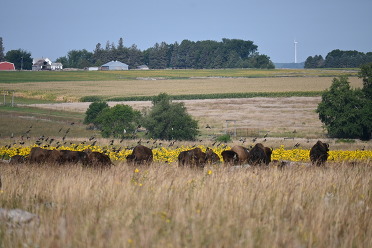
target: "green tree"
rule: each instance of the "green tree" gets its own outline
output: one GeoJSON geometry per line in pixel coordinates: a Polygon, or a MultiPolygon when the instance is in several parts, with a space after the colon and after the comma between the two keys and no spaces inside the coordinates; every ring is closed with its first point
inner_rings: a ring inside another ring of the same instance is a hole
{"type": "Polygon", "coordinates": [[[371,101],[364,97],[364,95],[360,89],[351,89],[350,84],[347,77],[342,77],[338,78],[334,78],[331,87],[322,94],[322,100],[316,110],[319,115],[319,119],[322,121],[331,137],[340,138],[358,138],[366,140],[371,139],[372,123],[372,115],[370,114],[372,111],[372,106],[371,101]]]}
{"type": "Polygon", "coordinates": [[[4,49],[3,44],[3,40],[1,36],[0,39],[0,62],[5,61],[4,49]]]}
{"type": "Polygon", "coordinates": [[[141,121],[141,114],[139,111],[135,110],[130,106],[126,105],[122,105],[118,104],[111,108],[105,108],[97,115],[96,122],[100,125],[101,133],[103,137],[128,138],[132,136],[135,132],[137,127],[141,121]]]}
{"type": "Polygon", "coordinates": [[[5,60],[14,64],[14,65],[17,70],[22,69],[27,70],[31,70],[32,68],[32,62],[31,53],[28,52],[21,49],[17,49],[19,50],[11,50],[6,53],[5,60]]]}
{"type": "Polygon", "coordinates": [[[150,138],[169,140],[175,139],[180,140],[195,140],[195,139],[199,132],[198,129],[197,121],[192,119],[192,117],[188,114],[186,109],[183,103],[172,103],[170,96],[164,93],[162,93],[153,98],[152,104],[153,104],[152,108],[149,112],[144,118],[144,126],[148,131],[150,138]]]}
{"type": "Polygon", "coordinates": [[[363,82],[363,89],[362,89],[368,100],[372,101],[372,63],[367,63],[369,64],[365,64],[360,67],[359,78],[362,78],[363,82]]]}
{"type": "Polygon", "coordinates": [[[97,124],[97,122],[96,120],[98,115],[105,109],[109,108],[109,106],[106,101],[105,103],[104,101],[102,102],[98,101],[90,104],[85,114],[84,124],[91,124],[91,123],[95,125],[97,124]]]}

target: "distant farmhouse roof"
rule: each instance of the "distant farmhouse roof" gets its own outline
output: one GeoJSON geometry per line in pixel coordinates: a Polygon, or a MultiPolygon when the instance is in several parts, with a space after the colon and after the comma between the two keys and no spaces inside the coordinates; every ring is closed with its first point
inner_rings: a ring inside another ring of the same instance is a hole
{"type": "Polygon", "coordinates": [[[46,58],[40,58],[38,59],[33,59],[33,61],[32,70],[36,71],[43,70],[62,70],[63,68],[63,67],[62,63],[53,63],[50,59],[46,58]]]}
{"type": "Polygon", "coordinates": [[[101,70],[128,70],[128,65],[123,63],[119,61],[113,61],[109,62],[101,66],[101,70]]]}
{"type": "Polygon", "coordinates": [[[149,67],[146,65],[141,65],[136,68],[139,70],[149,70],[149,67]]]}
{"type": "Polygon", "coordinates": [[[0,62],[0,70],[15,70],[15,67],[13,63],[4,61],[5,62],[0,62]]]}

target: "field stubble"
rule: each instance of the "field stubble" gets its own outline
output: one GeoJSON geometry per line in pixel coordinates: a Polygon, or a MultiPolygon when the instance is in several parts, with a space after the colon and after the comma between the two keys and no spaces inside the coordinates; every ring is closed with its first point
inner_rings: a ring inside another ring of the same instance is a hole
{"type": "Polygon", "coordinates": [[[6,247],[28,246],[51,247],[262,247],[371,247],[372,243],[372,167],[362,163],[352,167],[342,164],[337,164],[324,168],[295,167],[282,170],[276,168],[231,170],[213,167],[200,171],[179,168],[163,164],[156,164],[149,168],[139,168],[139,170],[120,164],[109,170],[98,171],[76,167],[63,167],[1,166],[1,172],[3,186],[0,196],[1,206],[5,208],[20,208],[36,214],[40,217],[40,225],[29,229],[11,230],[0,224],[1,246],[6,247]]]}
{"type": "MultiPolygon", "coordinates": [[[[200,94],[235,93],[246,92],[282,92],[321,91],[329,87],[332,83],[332,77],[281,77],[276,78],[202,78],[182,80],[177,79],[159,80],[135,80],[113,81],[78,81],[56,82],[32,82],[12,84],[6,84],[7,90],[16,90],[19,95],[38,98],[49,98],[53,97],[57,100],[64,101],[76,101],[84,96],[122,97],[137,96],[153,96],[164,92],[171,95],[200,94]]],[[[352,87],[362,87],[362,81],[354,76],[349,78],[352,87]]]]}

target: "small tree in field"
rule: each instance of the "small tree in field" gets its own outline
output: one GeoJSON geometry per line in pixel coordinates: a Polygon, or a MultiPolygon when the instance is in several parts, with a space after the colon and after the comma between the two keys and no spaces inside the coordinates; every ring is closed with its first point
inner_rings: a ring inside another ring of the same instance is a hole
{"type": "Polygon", "coordinates": [[[194,140],[199,133],[197,123],[197,121],[192,119],[191,115],[188,114],[186,109],[183,103],[173,103],[168,95],[163,92],[152,100],[153,106],[148,115],[144,119],[144,126],[148,131],[150,138],[169,140],[175,139],[180,140],[194,140]]]}
{"type": "Polygon", "coordinates": [[[371,100],[367,99],[361,89],[351,89],[350,84],[347,77],[342,77],[338,78],[334,78],[331,87],[322,94],[322,100],[316,111],[319,115],[319,119],[323,122],[330,136],[337,138],[358,138],[368,140],[371,138],[372,124],[372,107],[371,100]]]}
{"type": "Polygon", "coordinates": [[[96,121],[97,116],[105,109],[110,107],[109,106],[106,102],[94,102],[90,104],[85,114],[86,114],[84,121],[84,124],[91,124],[92,122],[96,127],[98,123],[96,121]]]}
{"type": "Polygon", "coordinates": [[[103,137],[107,137],[124,138],[129,137],[134,134],[135,131],[140,122],[141,118],[141,112],[134,110],[131,106],[125,105],[117,105],[111,108],[106,108],[101,111],[97,117],[96,120],[100,127],[101,131],[103,137]]]}

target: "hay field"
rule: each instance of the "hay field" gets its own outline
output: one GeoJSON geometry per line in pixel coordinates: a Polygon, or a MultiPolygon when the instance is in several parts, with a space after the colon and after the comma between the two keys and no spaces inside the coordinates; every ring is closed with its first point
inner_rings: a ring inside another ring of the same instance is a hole
{"type": "MultiPolygon", "coordinates": [[[[249,92],[279,92],[308,91],[322,91],[329,87],[332,83],[332,77],[280,77],[276,78],[203,78],[179,80],[172,79],[166,80],[134,80],[112,81],[81,81],[53,82],[34,82],[11,84],[6,84],[7,90],[16,90],[18,95],[37,98],[52,99],[63,101],[76,101],[84,96],[104,96],[109,97],[132,96],[150,96],[157,95],[164,92],[171,95],[194,94],[230,93],[249,92]]],[[[352,77],[348,79],[351,83],[352,87],[362,87],[362,81],[358,78],[352,77]]]]}
{"type": "Polygon", "coordinates": [[[362,247],[372,247],[372,168],[370,164],[360,164],[353,166],[345,164],[332,164],[324,168],[295,167],[279,170],[274,167],[266,169],[238,169],[232,170],[213,167],[201,171],[182,169],[164,164],[156,164],[149,168],[140,168],[136,171],[122,163],[113,168],[102,172],[73,166],[69,167],[1,165],[1,177],[3,186],[0,192],[0,203],[3,208],[19,208],[38,215],[40,221],[28,225],[11,227],[4,222],[0,223],[0,247],[248,247],[362,247]]]}
{"type": "MultiPolygon", "coordinates": [[[[203,135],[216,135],[228,131],[234,132],[235,127],[239,131],[236,136],[246,136],[243,132],[255,132],[251,136],[258,135],[257,132],[261,132],[261,136],[268,132],[270,133],[269,137],[280,136],[315,138],[319,138],[324,136],[324,130],[315,110],[321,99],[320,97],[286,97],[270,98],[258,97],[256,98],[218,99],[194,100],[183,100],[174,102],[183,102],[189,114],[198,121],[200,130],[203,135]],[[226,122],[226,120],[233,120],[236,122],[226,122]],[[206,129],[207,124],[212,128],[206,129]]],[[[34,107],[59,110],[74,111],[84,113],[89,106],[90,102],[84,102],[80,103],[33,104],[34,107]]],[[[111,106],[118,104],[124,104],[132,106],[136,110],[149,109],[152,105],[150,101],[126,101],[124,102],[107,102],[111,106]]]]}

